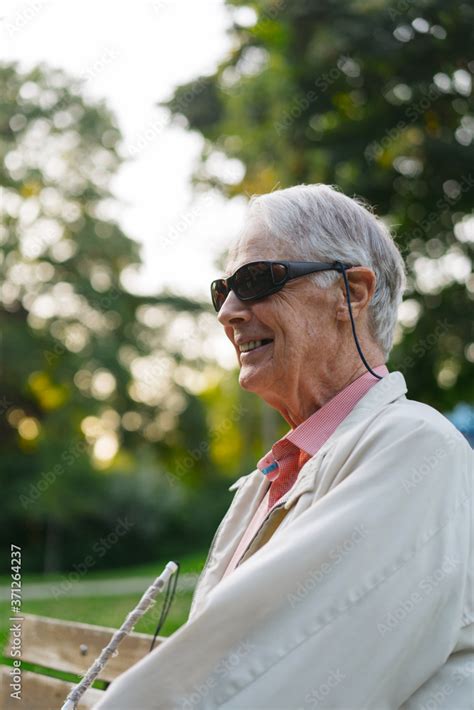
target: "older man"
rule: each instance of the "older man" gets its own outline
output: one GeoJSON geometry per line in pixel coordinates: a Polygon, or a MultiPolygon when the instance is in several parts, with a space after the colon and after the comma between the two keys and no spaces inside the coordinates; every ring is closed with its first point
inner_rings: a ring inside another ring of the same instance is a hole
{"type": "Polygon", "coordinates": [[[240,367],[239,383],[278,410],[291,428],[258,463],[256,470],[231,485],[236,494],[216,534],[196,590],[188,623],[113,684],[98,707],[119,710],[223,708],[286,710],[301,708],[374,709],[473,708],[474,622],[472,535],[472,451],[461,435],[434,409],[406,398],[403,374],[386,370],[404,279],[403,263],[386,227],[367,208],[327,186],[308,184],[251,199],[246,227],[231,252],[227,277],[212,283],[212,298],[221,324],[235,349],[240,367]]]}

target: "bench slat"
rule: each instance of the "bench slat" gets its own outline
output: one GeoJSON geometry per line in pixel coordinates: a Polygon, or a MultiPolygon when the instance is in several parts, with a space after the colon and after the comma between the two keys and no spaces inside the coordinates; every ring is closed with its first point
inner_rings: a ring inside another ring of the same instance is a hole
{"type": "MultiPolygon", "coordinates": [[[[26,708],[30,710],[56,710],[61,707],[74,684],[28,671],[22,670],[21,701],[11,697],[9,668],[4,666],[0,670],[0,707],[4,710],[18,710],[18,708],[26,708]]],[[[89,688],[82,697],[78,706],[78,710],[90,710],[103,696],[104,691],[93,688],[89,688]]]]}
{"type": "MultiPolygon", "coordinates": [[[[115,630],[111,628],[24,614],[22,625],[22,661],[38,664],[49,668],[83,675],[110,640],[115,630]]],[[[120,643],[117,656],[111,657],[98,678],[110,682],[141,659],[148,653],[152,639],[151,635],[133,632],[120,643]]],[[[157,637],[156,647],[166,639],[166,637],[157,637]]],[[[10,656],[9,643],[4,654],[10,656]]]]}

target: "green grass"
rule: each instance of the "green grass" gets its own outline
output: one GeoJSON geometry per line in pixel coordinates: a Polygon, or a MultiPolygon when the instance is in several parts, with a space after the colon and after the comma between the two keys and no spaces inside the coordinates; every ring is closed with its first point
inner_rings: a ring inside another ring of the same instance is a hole
{"type": "MultiPolygon", "coordinates": [[[[160,559],[155,562],[131,567],[117,568],[109,570],[97,570],[91,569],[81,578],[84,580],[95,580],[125,578],[143,576],[157,576],[163,569],[165,565],[171,558],[160,559]]],[[[180,574],[200,572],[205,562],[207,551],[202,552],[196,552],[172,558],[180,563],[180,574]]],[[[24,568],[22,571],[22,584],[42,582],[54,582],[64,580],[67,576],[68,572],[47,574],[39,573],[29,573],[24,568]]],[[[10,585],[10,575],[0,575],[0,585],[10,585]]]]}

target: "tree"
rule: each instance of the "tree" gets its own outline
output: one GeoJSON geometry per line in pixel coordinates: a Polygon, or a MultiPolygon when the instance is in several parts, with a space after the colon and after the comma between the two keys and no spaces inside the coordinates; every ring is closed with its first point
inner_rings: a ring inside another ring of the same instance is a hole
{"type": "Polygon", "coordinates": [[[451,409],[458,400],[474,401],[474,323],[470,316],[474,294],[474,279],[471,274],[473,230],[472,214],[474,139],[472,84],[472,32],[474,9],[468,2],[449,6],[442,0],[415,0],[409,3],[398,0],[296,0],[290,3],[283,0],[227,1],[233,14],[232,49],[213,74],[180,86],[165,104],[173,116],[184,116],[190,129],[199,131],[205,139],[194,183],[218,188],[225,195],[263,193],[301,183],[336,183],[346,194],[362,196],[396,229],[397,240],[407,263],[409,282],[391,365],[404,371],[411,396],[443,410],[451,409]],[[242,180],[229,179],[228,161],[241,161],[242,180]]]}
{"type": "Polygon", "coordinates": [[[2,466],[0,474],[3,494],[2,543],[23,545],[27,569],[56,568],[81,559],[101,536],[114,530],[120,519],[129,515],[131,530],[99,565],[155,558],[158,541],[204,542],[221,510],[215,513],[199,528],[188,511],[215,478],[216,470],[207,454],[177,475],[176,471],[188,449],[209,437],[207,417],[186,378],[216,367],[203,351],[213,318],[208,307],[168,293],[146,298],[130,294],[121,283],[126,270],[140,263],[139,245],[124,234],[115,218],[117,208],[109,185],[121,162],[118,150],[121,137],[114,117],[104,104],[85,101],[80,84],[64,73],[42,66],[23,75],[14,64],[0,66],[0,113],[1,195],[0,232],[1,416],[2,466]],[[195,343],[195,354],[182,355],[184,342],[195,343]],[[191,519],[186,528],[178,526],[184,515],[191,519]]]}

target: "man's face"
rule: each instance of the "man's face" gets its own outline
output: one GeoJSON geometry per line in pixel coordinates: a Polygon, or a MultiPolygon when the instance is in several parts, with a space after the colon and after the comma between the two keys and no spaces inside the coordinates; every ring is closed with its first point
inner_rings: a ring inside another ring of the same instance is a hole
{"type": "MultiPolygon", "coordinates": [[[[319,288],[308,275],[290,281],[278,292],[258,301],[252,302],[240,301],[232,290],[228,296],[218,315],[218,319],[223,326],[227,336],[234,346],[240,366],[239,383],[245,389],[257,393],[270,404],[281,403],[287,397],[295,398],[320,372],[322,378],[336,355],[338,330],[335,316],[337,296],[337,290],[334,286],[327,289],[319,288]],[[241,346],[251,341],[266,341],[257,348],[242,353],[241,346]]],[[[251,221],[248,225],[228,266],[228,276],[245,263],[261,260],[305,260],[283,252],[265,234],[256,221],[251,221]]]]}

